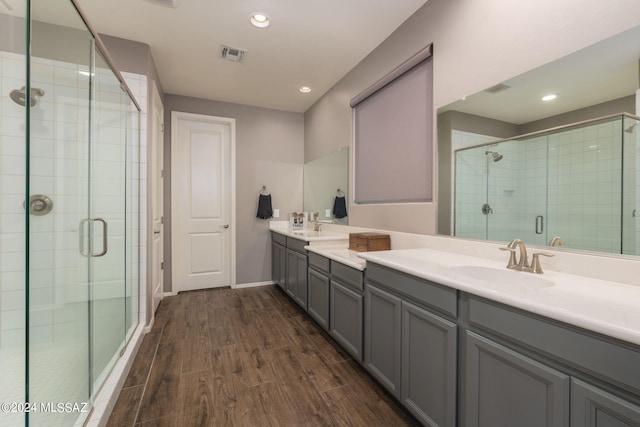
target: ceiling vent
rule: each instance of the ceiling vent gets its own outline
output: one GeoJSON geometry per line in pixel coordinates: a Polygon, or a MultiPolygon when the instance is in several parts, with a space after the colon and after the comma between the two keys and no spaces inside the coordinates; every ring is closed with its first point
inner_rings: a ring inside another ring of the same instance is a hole
{"type": "Polygon", "coordinates": [[[227,60],[235,62],[240,62],[243,56],[247,53],[247,49],[238,48],[222,45],[221,46],[220,53],[220,57],[227,60]]]}
{"type": "Polygon", "coordinates": [[[485,92],[492,94],[496,94],[502,92],[511,88],[512,86],[508,84],[504,83],[500,83],[487,89],[485,89],[485,92]]]}
{"type": "Polygon", "coordinates": [[[155,4],[158,5],[166,7],[177,8],[180,0],[147,0],[147,1],[155,4]]]}

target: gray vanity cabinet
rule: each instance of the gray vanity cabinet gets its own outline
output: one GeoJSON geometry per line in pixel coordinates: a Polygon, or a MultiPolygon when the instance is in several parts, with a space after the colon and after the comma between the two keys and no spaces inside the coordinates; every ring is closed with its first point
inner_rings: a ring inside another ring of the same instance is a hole
{"type": "Polygon", "coordinates": [[[287,273],[285,290],[300,306],[306,309],[307,307],[307,255],[296,250],[290,248],[289,243],[286,252],[286,269],[287,273]]]}
{"type": "Polygon", "coordinates": [[[455,426],[456,379],[457,345],[457,329],[456,324],[406,301],[402,301],[401,313],[402,311],[401,368],[402,373],[401,384],[401,400],[424,423],[431,426],[455,426]]]}
{"type": "Polygon", "coordinates": [[[308,257],[307,252],[304,248],[307,244],[307,241],[290,238],[279,233],[272,232],[272,258],[271,262],[272,274],[272,280],[288,294],[293,299],[304,308],[307,309],[308,257]]]}
{"type": "Polygon", "coordinates": [[[640,427],[640,347],[482,298],[462,293],[460,300],[463,315],[458,322],[470,328],[465,331],[465,344],[461,356],[464,360],[460,395],[461,425],[466,426],[527,426],[618,427],[629,426],[640,427]]]}
{"type": "Polygon", "coordinates": [[[465,341],[466,347],[465,373],[463,387],[464,408],[462,425],[472,427],[509,427],[513,426],[526,427],[552,427],[569,426],[569,401],[571,380],[569,376],[472,332],[466,331],[465,341]]]}
{"type": "Polygon", "coordinates": [[[331,273],[330,300],[330,334],[360,363],[363,359],[363,312],[364,308],[363,283],[363,272],[336,262],[332,262],[331,273]]]}
{"type": "Polygon", "coordinates": [[[376,378],[390,391],[397,397],[400,398],[401,364],[401,298],[387,292],[376,286],[368,284],[365,288],[365,345],[364,364],[371,374],[376,378]]]}
{"type": "Polygon", "coordinates": [[[365,368],[398,398],[412,414],[426,426],[456,426],[457,363],[457,326],[455,322],[457,306],[457,291],[399,272],[369,262],[367,266],[365,296],[365,368]]]}
{"type": "Polygon", "coordinates": [[[310,316],[315,319],[318,324],[327,331],[329,330],[329,305],[330,283],[330,260],[315,253],[309,253],[309,260],[308,295],[308,305],[307,310],[310,316]]]}
{"type": "Polygon", "coordinates": [[[640,426],[640,406],[635,405],[596,387],[574,378],[572,379],[571,394],[571,427],[636,427],[640,426]]]}
{"type": "Polygon", "coordinates": [[[272,239],[272,281],[277,284],[280,288],[285,289],[286,279],[286,250],[285,246],[276,239],[272,239]]]}

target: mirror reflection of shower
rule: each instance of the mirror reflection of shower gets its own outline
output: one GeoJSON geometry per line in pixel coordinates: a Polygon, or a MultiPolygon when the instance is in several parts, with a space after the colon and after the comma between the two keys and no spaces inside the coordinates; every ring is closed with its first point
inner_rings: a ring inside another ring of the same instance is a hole
{"type": "Polygon", "coordinates": [[[498,153],[499,152],[491,151],[487,151],[486,150],[485,155],[491,155],[492,159],[493,162],[497,162],[503,159],[503,155],[498,153]]]}
{"type": "MultiPolygon", "coordinates": [[[[26,89],[24,85],[22,88],[11,91],[10,96],[12,100],[16,103],[21,106],[26,106],[26,89]]],[[[45,92],[43,89],[37,88],[30,88],[30,107],[35,107],[40,97],[44,96],[45,92]]]]}

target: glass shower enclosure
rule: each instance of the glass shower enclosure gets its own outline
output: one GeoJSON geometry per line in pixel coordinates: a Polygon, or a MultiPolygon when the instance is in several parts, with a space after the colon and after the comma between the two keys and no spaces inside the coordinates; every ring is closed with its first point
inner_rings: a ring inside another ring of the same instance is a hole
{"type": "Polygon", "coordinates": [[[8,2],[0,1],[0,229],[0,402],[5,402],[0,415],[0,426],[63,426],[82,425],[91,410],[94,397],[106,380],[138,323],[138,211],[136,200],[138,181],[139,109],[119,74],[110,67],[110,63],[72,1],[18,0],[8,2]]]}
{"type": "Polygon", "coordinates": [[[587,121],[516,137],[459,149],[455,153],[455,200],[454,227],[456,236],[490,240],[507,241],[518,238],[535,245],[563,245],[570,248],[631,255],[640,254],[640,229],[638,225],[640,198],[640,147],[639,117],[624,113],[587,121]]]}

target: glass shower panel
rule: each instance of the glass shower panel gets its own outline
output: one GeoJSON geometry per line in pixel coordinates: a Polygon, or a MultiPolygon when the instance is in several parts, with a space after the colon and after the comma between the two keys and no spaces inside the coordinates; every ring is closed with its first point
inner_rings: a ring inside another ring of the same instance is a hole
{"type": "Polygon", "coordinates": [[[544,223],[547,214],[546,210],[547,138],[542,137],[508,141],[484,148],[487,162],[487,199],[492,209],[488,216],[487,235],[488,240],[508,241],[518,238],[532,244],[545,244],[544,223]]]}
{"type": "Polygon", "coordinates": [[[456,151],[455,158],[455,211],[454,232],[455,236],[468,238],[487,239],[487,218],[490,213],[488,206],[483,212],[483,208],[487,203],[487,160],[484,154],[486,147],[480,147],[456,151]]]}
{"type": "Polygon", "coordinates": [[[622,193],[622,115],[574,127],[552,135],[557,138],[557,145],[550,145],[550,153],[554,168],[550,173],[548,190],[550,217],[548,234],[550,239],[558,235],[565,243],[565,247],[605,252],[621,253],[622,235],[621,217],[622,193]]]}
{"type": "Polygon", "coordinates": [[[623,121],[623,183],[622,230],[622,254],[640,255],[640,133],[638,129],[639,122],[637,119],[624,116],[623,121]]]}
{"type": "MultiPolygon", "coordinates": [[[[25,398],[26,360],[26,283],[25,279],[26,217],[23,205],[26,192],[26,145],[27,123],[25,100],[28,85],[26,71],[27,22],[25,18],[27,9],[27,1],[14,1],[11,9],[0,6],[0,189],[0,396],[0,402],[23,402],[25,398]]],[[[0,412],[0,426],[19,426],[24,424],[25,417],[23,413],[0,412]]]]}
{"type": "Polygon", "coordinates": [[[139,215],[140,210],[139,197],[139,156],[140,152],[139,135],[140,124],[138,108],[124,91],[121,96],[122,109],[125,113],[126,123],[126,183],[127,187],[126,212],[126,263],[125,267],[126,273],[126,287],[125,291],[126,305],[126,318],[125,325],[127,342],[138,324],[139,312],[139,215]]]}
{"type": "MultiPolygon", "coordinates": [[[[90,341],[88,239],[83,237],[89,212],[89,113],[93,39],[70,2],[56,2],[58,20],[49,13],[50,1],[31,1],[30,80],[31,98],[29,136],[29,189],[31,213],[27,230],[29,236],[28,257],[28,383],[27,402],[80,403],[90,401],[89,349],[90,341]]],[[[29,425],[63,426],[71,425],[89,414],[74,412],[37,411],[29,413],[29,425]]]]}
{"type": "Polygon", "coordinates": [[[92,133],[90,152],[90,189],[92,253],[90,266],[91,274],[90,299],[92,318],[91,332],[92,340],[91,357],[94,392],[99,390],[118,358],[125,341],[126,313],[125,289],[126,285],[125,276],[126,254],[125,250],[126,226],[125,210],[126,194],[126,150],[127,120],[131,110],[122,102],[126,94],[122,91],[120,82],[97,51],[95,57],[94,83],[91,113],[92,121],[92,133]]]}

